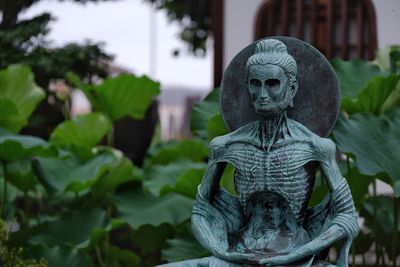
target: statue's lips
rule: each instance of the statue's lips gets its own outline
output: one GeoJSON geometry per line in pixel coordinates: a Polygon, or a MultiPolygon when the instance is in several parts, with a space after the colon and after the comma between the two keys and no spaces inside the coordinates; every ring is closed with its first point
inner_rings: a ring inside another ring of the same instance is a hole
{"type": "Polygon", "coordinates": [[[269,106],[273,103],[270,101],[266,101],[260,102],[259,100],[258,104],[261,106],[269,106]]]}

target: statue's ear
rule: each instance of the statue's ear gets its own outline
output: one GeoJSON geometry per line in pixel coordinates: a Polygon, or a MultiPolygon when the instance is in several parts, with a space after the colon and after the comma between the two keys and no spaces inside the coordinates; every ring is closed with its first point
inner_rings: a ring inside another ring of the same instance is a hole
{"type": "Polygon", "coordinates": [[[290,107],[293,107],[293,100],[297,92],[298,88],[298,84],[296,79],[292,81],[291,80],[290,91],[290,107]]]}

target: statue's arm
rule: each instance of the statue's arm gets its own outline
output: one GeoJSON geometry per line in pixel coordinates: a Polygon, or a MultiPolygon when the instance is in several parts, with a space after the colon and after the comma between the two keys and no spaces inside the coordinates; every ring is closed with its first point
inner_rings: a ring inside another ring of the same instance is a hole
{"type": "MultiPolygon", "coordinates": [[[[257,263],[259,258],[252,254],[246,254],[233,252],[229,251],[228,232],[227,223],[231,223],[239,219],[234,216],[236,211],[232,211],[223,217],[213,204],[215,194],[218,192],[221,178],[227,163],[225,162],[217,162],[214,157],[214,147],[211,146],[210,150],[210,158],[208,166],[198,190],[198,192],[192,214],[192,230],[194,235],[201,245],[215,256],[221,259],[233,262],[248,262],[257,263]]],[[[227,205],[225,208],[229,208],[227,205]]]]}
{"type": "Polygon", "coordinates": [[[208,166],[204,175],[201,183],[199,187],[199,194],[205,198],[206,200],[211,201],[213,196],[218,190],[220,181],[223,173],[226,166],[226,162],[216,162],[212,159],[210,159],[208,166]]]}
{"type": "MultiPolygon", "coordinates": [[[[328,228],[323,231],[315,238],[311,241],[297,249],[288,255],[280,257],[274,257],[260,261],[261,264],[270,265],[283,264],[292,262],[303,259],[307,256],[315,255],[327,248],[331,246],[338,241],[344,239],[353,240],[358,232],[357,216],[349,187],[346,181],[342,175],[336,162],[336,148],[334,143],[328,139],[323,139],[316,145],[316,154],[322,170],[326,178],[332,199],[335,216],[328,228]]],[[[338,257],[337,266],[347,266],[348,248],[347,246],[338,257]]]]}

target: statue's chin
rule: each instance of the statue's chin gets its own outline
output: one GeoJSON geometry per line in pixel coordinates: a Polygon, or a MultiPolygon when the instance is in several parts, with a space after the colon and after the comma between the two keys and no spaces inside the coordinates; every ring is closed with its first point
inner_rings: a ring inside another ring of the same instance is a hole
{"type": "Polygon", "coordinates": [[[260,115],[264,118],[268,119],[273,118],[277,116],[282,114],[284,110],[284,109],[277,108],[273,109],[257,109],[256,107],[255,112],[260,115]]]}
{"type": "Polygon", "coordinates": [[[267,119],[273,118],[280,115],[287,109],[289,105],[288,101],[281,101],[283,102],[269,104],[268,106],[264,105],[259,105],[255,104],[255,112],[263,117],[267,119]]]}

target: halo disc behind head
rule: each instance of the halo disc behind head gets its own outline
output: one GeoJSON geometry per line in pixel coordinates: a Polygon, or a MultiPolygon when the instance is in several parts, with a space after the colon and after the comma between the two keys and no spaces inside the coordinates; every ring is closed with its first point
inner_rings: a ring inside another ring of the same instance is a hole
{"type": "MultiPolygon", "coordinates": [[[[276,39],[281,41],[287,46],[288,52],[297,62],[297,71],[298,90],[294,100],[294,107],[288,109],[288,117],[289,117],[299,122],[318,135],[324,137],[328,136],[332,130],[338,117],[340,109],[339,103],[340,97],[338,81],[333,69],[327,60],[317,49],[303,41],[291,37],[275,36],[266,38],[267,39],[276,39]]],[[[248,123],[259,119],[259,115],[254,110],[251,106],[249,95],[245,83],[247,74],[246,69],[247,60],[253,53],[257,42],[249,45],[240,51],[233,59],[226,70],[222,78],[220,104],[221,104],[221,113],[224,120],[225,124],[229,131],[233,131],[248,123]]]]}

